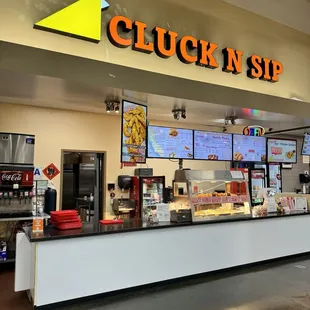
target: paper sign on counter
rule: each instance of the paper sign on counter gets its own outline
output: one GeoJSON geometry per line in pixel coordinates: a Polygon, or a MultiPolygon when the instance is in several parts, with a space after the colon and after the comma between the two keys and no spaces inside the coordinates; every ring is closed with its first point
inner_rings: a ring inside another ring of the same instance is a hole
{"type": "Polygon", "coordinates": [[[159,222],[170,222],[170,215],[169,204],[156,204],[156,215],[159,222]]]}
{"type": "Polygon", "coordinates": [[[32,231],[33,232],[42,232],[43,230],[44,225],[43,218],[33,218],[32,231]]]}
{"type": "Polygon", "coordinates": [[[298,211],[307,211],[307,198],[305,197],[295,197],[295,210],[298,211]]]}
{"type": "Polygon", "coordinates": [[[231,175],[232,178],[235,179],[244,179],[244,177],[241,171],[230,171],[231,175]]]}

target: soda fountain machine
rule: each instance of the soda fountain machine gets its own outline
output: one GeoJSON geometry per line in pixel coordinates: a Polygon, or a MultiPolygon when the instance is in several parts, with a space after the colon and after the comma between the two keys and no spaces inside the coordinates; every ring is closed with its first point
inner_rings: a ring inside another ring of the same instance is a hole
{"type": "Polygon", "coordinates": [[[27,135],[7,133],[0,133],[0,218],[23,217],[28,216],[32,216],[33,206],[32,202],[34,177],[33,178],[34,166],[34,151],[35,137],[32,135],[27,135]]]}

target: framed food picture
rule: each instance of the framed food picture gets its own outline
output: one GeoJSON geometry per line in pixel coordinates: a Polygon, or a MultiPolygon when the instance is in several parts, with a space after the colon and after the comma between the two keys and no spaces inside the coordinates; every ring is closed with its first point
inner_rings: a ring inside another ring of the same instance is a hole
{"type": "Polygon", "coordinates": [[[139,104],[125,100],[122,100],[122,109],[121,132],[121,163],[146,163],[146,139],[147,117],[147,106],[139,104]]]}

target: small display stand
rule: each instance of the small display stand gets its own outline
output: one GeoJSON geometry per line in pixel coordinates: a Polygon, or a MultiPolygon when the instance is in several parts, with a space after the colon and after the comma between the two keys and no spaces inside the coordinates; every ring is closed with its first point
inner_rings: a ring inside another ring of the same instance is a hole
{"type": "Polygon", "coordinates": [[[272,188],[263,188],[259,190],[257,197],[258,198],[262,199],[263,197],[264,201],[263,206],[267,209],[267,213],[276,213],[277,211],[277,203],[275,199],[276,190],[272,188]]]}

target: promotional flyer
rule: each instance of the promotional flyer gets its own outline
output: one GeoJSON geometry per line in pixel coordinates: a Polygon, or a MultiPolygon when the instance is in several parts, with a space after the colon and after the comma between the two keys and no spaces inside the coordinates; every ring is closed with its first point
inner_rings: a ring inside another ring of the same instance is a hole
{"type": "Polygon", "coordinates": [[[296,140],[274,139],[268,139],[268,161],[270,162],[283,163],[296,163],[297,161],[297,142],[296,140]]]}

